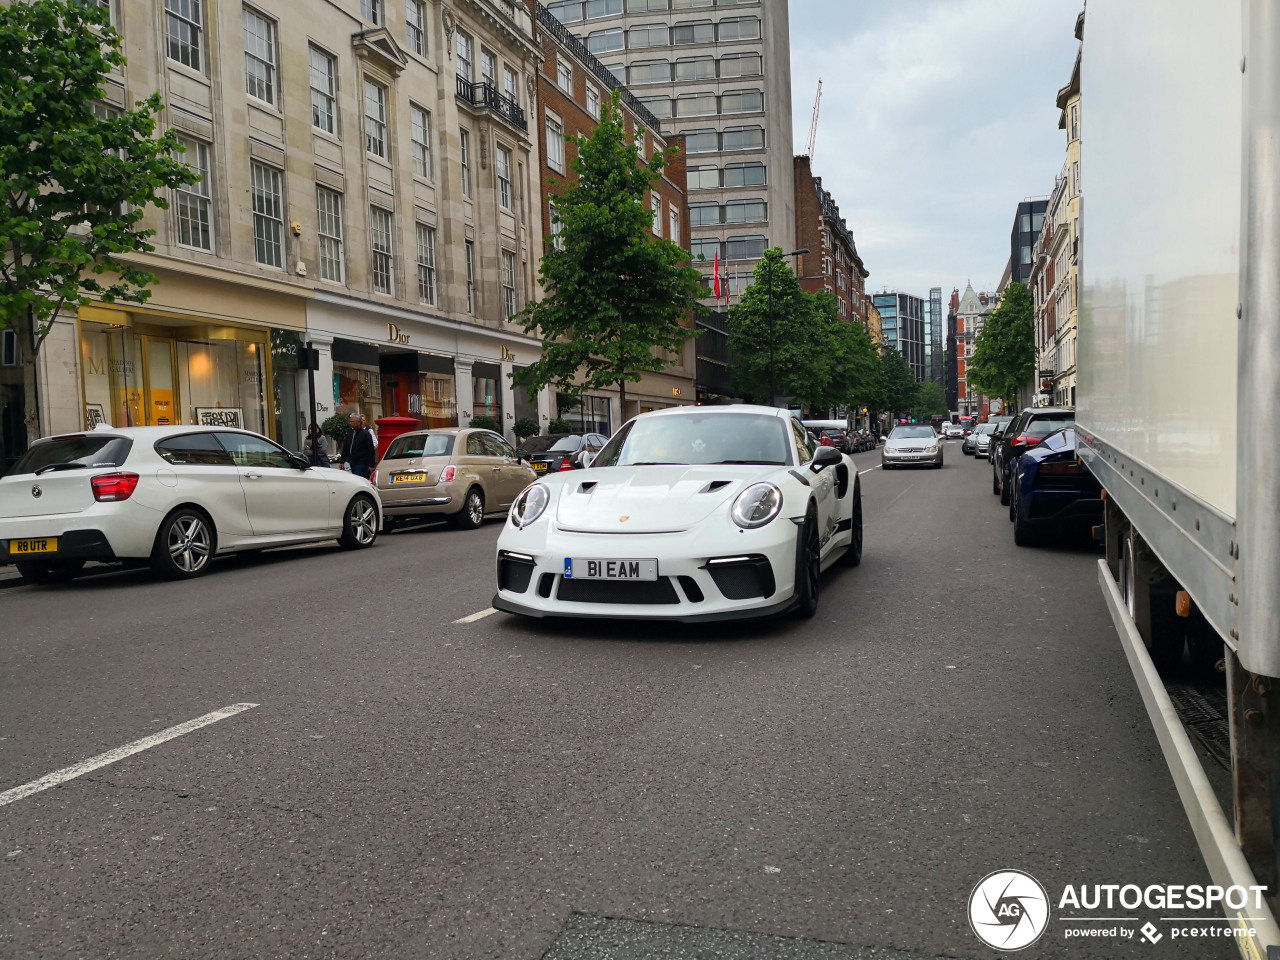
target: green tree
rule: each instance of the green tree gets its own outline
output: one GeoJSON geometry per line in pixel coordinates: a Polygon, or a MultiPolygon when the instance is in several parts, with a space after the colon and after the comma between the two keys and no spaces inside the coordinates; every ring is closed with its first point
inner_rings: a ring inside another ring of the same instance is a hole
{"type": "Polygon", "coordinates": [[[674,242],[654,236],[649,196],[674,154],[674,148],[655,154],[646,162],[626,132],[618,91],[604,106],[600,122],[591,136],[565,137],[578,148],[572,167],[577,179],[555,201],[561,228],[556,243],[549,242],[540,265],[540,279],[547,297],[526,307],[521,320],[528,333],[540,332],[545,341],[540,359],[513,376],[514,382],[527,390],[531,399],[547,384],[574,398],[588,391],[618,385],[624,418],[626,409],[626,384],[673,365],[687,340],[696,335],[688,320],[700,308],[701,274],[690,262],[690,254],[674,242]]]}
{"type": "Polygon", "coordinates": [[[1016,405],[1020,389],[1033,379],[1036,368],[1036,355],[1034,338],[1033,306],[1027,286],[1014,282],[1007,289],[999,306],[989,317],[975,344],[974,354],[967,364],[967,376],[971,387],[990,396],[999,397],[1008,405],[1016,405]]]}
{"type": "Polygon", "coordinates": [[[947,410],[945,392],[942,386],[931,380],[918,384],[916,401],[912,409],[913,416],[919,420],[926,420],[935,415],[943,416],[947,414],[947,410]]]}
{"type": "Polygon", "coordinates": [[[107,6],[80,0],[33,0],[0,6],[0,147],[0,246],[0,323],[18,331],[23,346],[27,433],[32,440],[39,435],[36,370],[38,352],[62,311],[96,301],[144,302],[157,278],[129,259],[127,255],[154,249],[147,241],[155,232],[140,226],[149,206],[168,207],[162,191],[199,180],[176,155],[181,149],[173,130],[154,136],[161,99],[157,93],[114,118],[95,115],[93,104],[104,97],[103,78],[111,69],[125,65],[120,36],[110,26],[107,6]]]}
{"type": "Polygon", "coordinates": [[[536,418],[526,417],[516,419],[513,427],[513,431],[518,440],[523,440],[527,438],[537,436],[541,429],[536,418]]]}
{"type": "Polygon", "coordinates": [[[897,349],[891,347],[885,351],[881,363],[883,388],[882,399],[885,409],[895,416],[909,412],[915,405],[918,393],[918,386],[908,361],[897,349]]]}
{"type": "Polygon", "coordinates": [[[728,318],[730,349],[733,355],[731,378],[735,390],[759,403],[773,404],[770,392],[771,378],[778,395],[794,397],[797,402],[822,407],[829,397],[832,372],[832,332],[822,303],[804,292],[783,256],[782,248],[769,249],[755,269],[752,283],[744,290],[739,303],[730,308],[728,318]]]}
{"type": "Polygon", "coordinates": [[[860,322],[845,322],[836,320],[835,335],[832,405],[846,405],[852,408],[872,407],[878,399],[881,387],[881,362],[878,350],[870,334],[860,322]]]}

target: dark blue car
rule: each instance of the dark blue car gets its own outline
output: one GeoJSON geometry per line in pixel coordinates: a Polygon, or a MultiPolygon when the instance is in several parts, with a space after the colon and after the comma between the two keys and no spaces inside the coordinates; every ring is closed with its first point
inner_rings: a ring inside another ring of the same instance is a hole
{"type": "Polygon", "coordinates": [[[1078,459],[1076,449],[1076,431],[1070,427],[1050,434],[1038,445],[1020,456],[1012,465],[1013,478],[1010,517],[1014,523],[1014,540],[1018,546],[1031,546],[1047,537],[1064,538],[1072,534],[1088,534],[1093,525],[1102,524],[1104,511],[1100,484],[1078,459]]]}

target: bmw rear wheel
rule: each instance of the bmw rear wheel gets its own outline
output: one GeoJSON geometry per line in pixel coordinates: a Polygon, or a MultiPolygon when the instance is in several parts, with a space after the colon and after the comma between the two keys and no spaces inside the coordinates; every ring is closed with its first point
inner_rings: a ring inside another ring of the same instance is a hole
{"type": "Polygon", "coordinates": [[[816,508],[811,504],[799,532],[796,557],[795,584],[796,614],[803,618],[812,618],[817,611],[819,599],[821,570],[821,545],[816,508]]]}
{"type": "Polygon", "coordinates": [[[212,525],[206,515],[192,508],[181,508],[166,517],[158,530],[150,561],[152,571],[158,578],[174,580],[194,578],[206,572],[215,548],[215,535],[212,525]]]}
{"type": "Polygon", "coordinates": [[[345,549],[362,549],[372,546],[377,536],[378,528],[378,513],[376,504],[368,495],[359,494],[350,501],[344,516],[343,530],[338,543],[345,549]]]}

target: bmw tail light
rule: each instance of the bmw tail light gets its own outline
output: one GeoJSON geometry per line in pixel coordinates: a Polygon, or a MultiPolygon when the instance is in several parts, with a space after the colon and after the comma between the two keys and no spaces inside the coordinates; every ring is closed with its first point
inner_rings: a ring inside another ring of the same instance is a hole
{"type": "Polygon", "coordinates": [[[439,481],[446,483],[451,482],[455,479],[456,473],[456,467],[453,465],[447,465],[439,476],[439,481]]]}
{"type": "Polygon", "coordinates": [[[101,502],[123,501],[129,499],[136,488],[140,479],[138,474],[121,472],[96,476],[91,479],[91,484],[95,500],[101,502]]]}

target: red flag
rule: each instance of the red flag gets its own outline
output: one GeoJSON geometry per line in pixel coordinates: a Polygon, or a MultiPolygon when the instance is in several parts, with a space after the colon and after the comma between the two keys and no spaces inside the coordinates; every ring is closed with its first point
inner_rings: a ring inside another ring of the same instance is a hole
{"type": "Polygon", "coordinates": [[[717,301],[721,298],[721,283],[719,265],[719,256],[717,249],[713,266],[713,272],[714,276],[713,287],[714,296],[717,301]]]}

